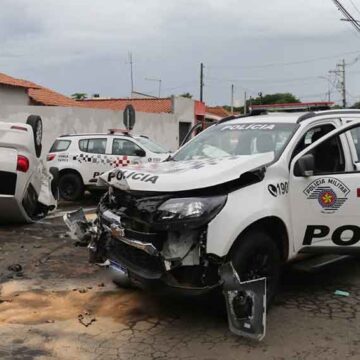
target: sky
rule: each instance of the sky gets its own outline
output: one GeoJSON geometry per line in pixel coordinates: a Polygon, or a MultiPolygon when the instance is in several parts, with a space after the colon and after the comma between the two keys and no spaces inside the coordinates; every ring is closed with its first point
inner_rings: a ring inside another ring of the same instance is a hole
{"type": "MultiPolygon", "coordinates": [[[[303,101],[326,101],[329,88],[331,100],[339,102],[342,97],[336,87],[335,74],[329,74],[343,58],[349,64],[346,68],[347,99],[350,104],[360,100],[360,61],[356,60],[360,53],[360,34],[347,22],[341,20],[342,16],[331,0],[164,0],[0,0],[0,72],[35,82],[67,95],[77,92],[90,94],[98,93],[103,97],[129,97],[131,89],[129,51],[133,58],[134,90],[157,96],[159,82],[145,79],[161,79],[161,97],[189,92],[199,99],[199,83],[200,63],[204,62],[204,100],[210,105],[222,105],[230,103],[232,83],[235,89],[234,95],[236,104],[240,104],[245,95],[256,97],[258,93],[291,92],[303,101]]],[[[340,0],[355,18],[360,19],[360,0],[340,0]]]]}

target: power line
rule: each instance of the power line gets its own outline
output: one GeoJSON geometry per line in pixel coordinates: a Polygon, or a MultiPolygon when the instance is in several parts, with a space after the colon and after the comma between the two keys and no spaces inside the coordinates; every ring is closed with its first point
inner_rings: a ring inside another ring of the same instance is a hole
{"type": "Polygon", "coordinates": [[[255,65],[244,65],[246,66],[238,65],[211,65],[211,68],[241,68],[245,69],[256,68],[263,68],[281,66],[286,66],[304,64],[314,62],[342,57],[345,55],[358,54],[360,53],[360,49],[356,51],[352,51],[341,53],[336,54],[322,57],[306,59],[297,61],[289,62],[278,62],[265,64],[255,65]]]}
{"type": "Polygon", "coordinates": [[[339,0],[332,0],[335,5],[338,9],[345,17],[345,19],[343,20],[350,22],[357,32],[360,33],[360,25],[359,23],[340,2],[339,0]]]}
{"type": "Polygon", "coordinates": [[[360,14],[360,10],[359,9],[355,4],[353,1],[354,0],[349,0],[357,12],[360,14]]]}

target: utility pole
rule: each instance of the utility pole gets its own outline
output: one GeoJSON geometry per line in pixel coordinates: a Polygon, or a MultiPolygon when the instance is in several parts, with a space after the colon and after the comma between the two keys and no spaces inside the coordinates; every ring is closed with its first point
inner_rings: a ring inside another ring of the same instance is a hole
{"type": "Polygon", "coordinates": [[[345,70],[346,64],[344,58],[341,64],[339,64],[339,69],[342,76],[341,77],[342,80],[341,81],[342,92],[343,106],[345,108],[347,107],[346,94],[346,86],[345,79],[346,81],[345,70]]]}
{"type": "Polygon", "coordinates": [[[133,59],[132,54],[130,51],[128,55],[129,57],[130,71],[131,87],[131,94],[133,93],[134,89],[133,72],[133,59]]]}
{"type": "Polygon", "coordinates": [[[200,65],[200,101],[203,102],[203,95],[204,79],[204,65],[202,62],[200,65]]]}
{"type": "Polygon", "coordinates": [[[233,116],[234,110],[234,84],[232,84],[231,87],[231,113],[233,116]]]}
{"type": "Polygon", "coordinates": [[[245,90],[244,95],[244,115],[248,114],[247,113],[247,95],[245,90]]]}
{"type": "Polygon", "coordinates": [[[338,90],[340,91],[342,98],[342,104],[343,108],[346,108],[347,104],[346,97],[346,64],[344,58],[341,62],[336,65],[336,70],[332,70],[328,72],[333,73],[339,78],[338,83],[338,90]]]}

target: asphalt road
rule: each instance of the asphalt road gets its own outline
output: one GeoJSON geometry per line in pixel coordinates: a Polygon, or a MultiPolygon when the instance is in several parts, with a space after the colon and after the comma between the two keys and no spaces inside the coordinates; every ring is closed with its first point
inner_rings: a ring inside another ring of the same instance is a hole
{"type": "MultiPolygon", "coordinates": [[[[220,296],[206,296],[199,298],[171,298],[134,290],[117,289],[108,279],[104,270],[87,263],[87,249],[75,247],[67,234],[60,215],[63,209],[72,209],[75,205],[68,205],[57,211],[56,216],[33,225],[0,227],[0,360],[61,359],[93,360],[132,359],[198,359],[202,360],[229,359],[302,359],[360,359],[360,259],[343,262],[316,274],[302,274],[287,268],[282,281],[282,288],[275,304],[269,311],[266,338],[260,343],[237,337],[228,330],[223,300],[220,296]],[[343,298],[333,294],[336,289],[348,291],[351,295],[343,298]],[[13,271],[7,268],[16,264],[21,264],[21,270],[13,271]]],[[[94,204],[89,200],[84,207],[91,209],[94,204]]]]}

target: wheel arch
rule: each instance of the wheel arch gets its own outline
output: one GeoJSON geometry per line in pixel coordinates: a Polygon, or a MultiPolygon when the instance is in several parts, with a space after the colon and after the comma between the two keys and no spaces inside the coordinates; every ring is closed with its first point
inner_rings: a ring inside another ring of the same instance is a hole
{"type": "Polygon", "coordinates": [[[287,228],[284,222],[279,217],[275,216],[269,216],[260,219],[254,222],[249,225],[239,234],[234,242],[231,247],[228,253],[227,258],[231,258],[233,252],[236,248],[239,243],[244,240],[244,235],[252,231],[257,230],[261,230],[267,233],[274,241],[278,248],[283,262],[287,260],[289,256],[289,237],[287,228]]]}
{"type": "Polygon", "coordinates": [[[79,176],[84,186],[84,181],[82,176],[80,172],[78,170],[71,168],[65,168],[60,170],[59,171],[59,178],[64,175],[67,174],[74,174],[79,176]]]}

